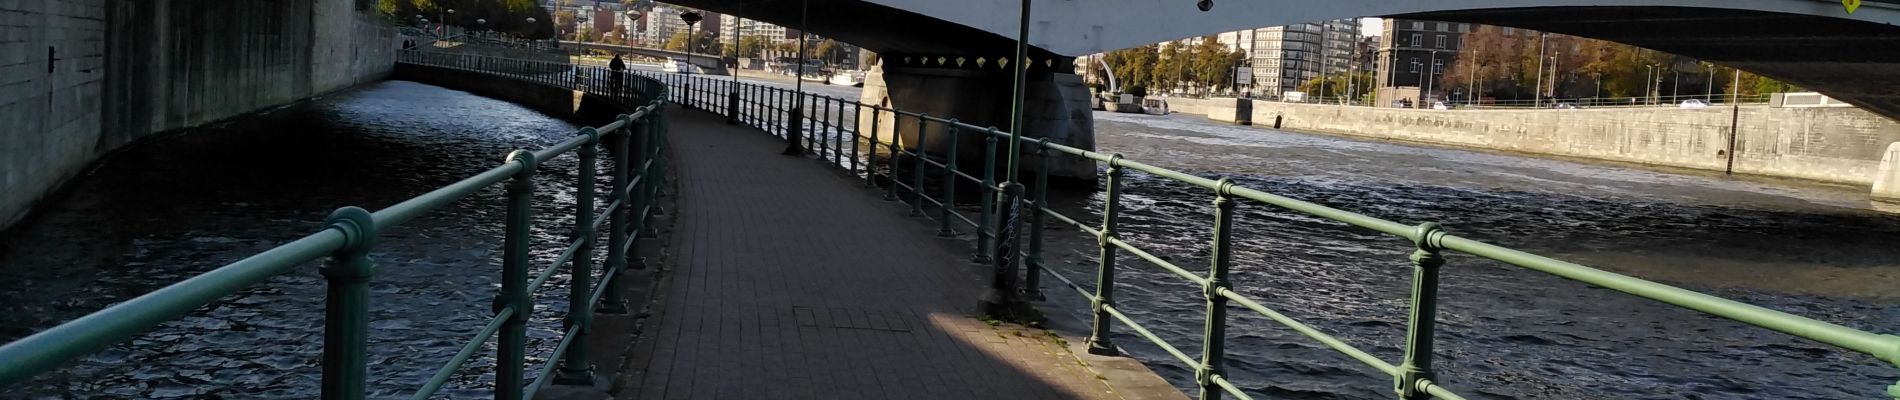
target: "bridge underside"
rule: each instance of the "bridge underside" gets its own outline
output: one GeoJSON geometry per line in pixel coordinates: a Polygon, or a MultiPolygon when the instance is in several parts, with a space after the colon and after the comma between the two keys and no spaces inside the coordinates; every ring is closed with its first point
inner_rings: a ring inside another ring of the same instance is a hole
{"type": "Polygon", "coordinates": [[[1891,118],[1900,118],[1900,27],[1827,17],[1722,9],[1654,7],[1546,7],[1449,11],[1400,15],[1396,17],[1508,26],[1612,41],[1696,58],[1767,76],[1829,95],[1891,118]]]}
{"type": "MultiPolygon", "coordinates": [[[[897,55],[964,57],[971,60],[982,57],[993,60],[1002,57],[1013,57],[1015,42],[1012,37],[1001,36],[976,28],[874,3],[856,0],[668,0],[667,3],[737,15],[791,28],[805,26],[812,32],[870,50],[886,57],[897,55]],[[801,1],[808,1],[808,13],[803,13],[805,23],[801,25],[801,1]]],[[[1029,58],[1039,60],[1056,57],[1055,53],[1033,48],[1029,58]]],[[[1015,18],[1016,9],[997,10],[999,17],[1015,18]]]]}

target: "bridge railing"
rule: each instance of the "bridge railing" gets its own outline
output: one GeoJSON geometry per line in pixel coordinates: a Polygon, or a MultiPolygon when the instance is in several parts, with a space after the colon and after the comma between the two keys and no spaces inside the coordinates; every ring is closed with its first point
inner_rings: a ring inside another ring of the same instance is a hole
{"type": "Polygon", "coordinates": [[[495,398],[524,399],[553,381],[593,384],[585,337],[596,311],[625,313],[620,276],[629,269],[640,269],[635,244],[640,236],[652,235],[649,218],[658,211],[656,199],[664,181],[666,122],[662,112],[669,89],[655,81],[637,77],[619,85],[605,70],[565,69],[557,73],[520,72],[551,70],[520,61],[407,51],[399,55],[399,63],[471,71],[565,88],[579,83],[635,111],[603,126],[581,128],[574,137],[538,150],[515,150],[497,167],[374,212],[353,206],[338,209],[325,221],[326,228],[263,252],[0,346],[0,389],[21,382],[72,359],[125,340],[241,290],[316,260],[328,260],[319,270],[327,281],[323,342],[321,396],[325,399],[361,399],[366,393],[369,282],[375,277],[374,254],[379,233],[453,204],[493,185],[507,188],[501,287],[494,301],[494,317],[414,394],[415,399],[428,399],[492,337],[496,339],[495,398]],[[533,200],[543,162],[572,153],[577,155],[574,224],[562,252],[539,273],[529,277],[533,200]],[[534,382],[526,381],[526,326],[534,306],[531,296],[564,267],[570,275],[563,333],[534,382]],[[600,149],[605,147],[612,158],[609,188],[596,189],[600,149]],[[603,225],[607,229],[605,265],[594,265],[603,225]],[[603,208],[595,204],[603,195],[608,204],[603,208]]]}
{"type": "MultiPolygon", "coordinates": [[[[1116,353],[1108,335],[1117,321],[1159,347],[1179,362],[1195,370],[1201,398],[1252,397],[1230,382],[1224,366],[1227,312],[1236,307],[1266,317],[1393,378],[1399,398],[1463,398],[1434,381],[1433,348],[1440,274],[1447,251],[1462,253],[1605,288],[1830,345],[1900,365],[1900,336],[1869,332],[1452,235],[1436,223],[1404,224],[1241,186],[1226,178],[1212,179],[1026,136],[1021,143],[1030,165],[1036,165],[1034,185],[1022,208],[1028,210],[1029,243],[1018,255],[1025,262],[1022,295],[1040,300],[1040,278],[1047,274],[1092,302],[1091,352],[1116,353]],[[1229,279],[1234,208],[1243,202],[1275,207],[1350,225],[1411,242],[1412,281],[1409,321],[1401,360],[1386,361],[1317,328],[1283,314],[1238,291],[1229,279]],[[1210,198],[1214,217],[1208,268],[1195,272],[1123,238],[1117,226],[1126,172],[1131,170],[1197,187],[1210,198]],[[1206,301],[1206,322],[1198,360],[1149,330],[1120,309],[1114,292],[1120,254],[1132,255],[1197,286],[1206,301]],[[1050,162],[1054,157],[1078,157],[1106,164],[1106,194],[1098,226],[1056,211],[1047,203],[1050,162]],[[1097,239],[1099,254],[1093,289],[1077,283],[1079,279],[1045,267],[1043,229],[1051,220],[1097,239]]],[[[799,93],[777,86],[733,82],[725,78],[644,73],[674,88],[674,102],[728,116],[729,120],[756,127],[805,149],[816,149],[818,158],[864,179],[867,186],[883,185],[884,199],[908,203],[911,216],[935,218],[940,236],[960,237],[959,223],[974,233],[974,261],[988,264],[999,234],[998,224],[1016,217],[995,218],[1001,203],[996,175],[1000,142],[1011,140],[1007,132],[939,117],[810,93],[799,93]],[[981,138],[984,166],[975,177],[958,165],[963,137],[981,138]],[[971,182],[982,192],[973,217],[958,204],[957,181],[971,182]],[[928,143],[933,134],[949,135],[942,155],[913,143],[928,143]],[[891,125],[916,124],[910,138],[884,131],[886,114],[891,125]]],[[[1888,393],[1900,400],[1900,385],[1888,386],[1888,393]]],[[[1015,276],[997,276],[996,281],[1015,281],[1015,276]]],[[[1010,274],[1013,268],[997,268],[997,274],[1010,274]]]]}

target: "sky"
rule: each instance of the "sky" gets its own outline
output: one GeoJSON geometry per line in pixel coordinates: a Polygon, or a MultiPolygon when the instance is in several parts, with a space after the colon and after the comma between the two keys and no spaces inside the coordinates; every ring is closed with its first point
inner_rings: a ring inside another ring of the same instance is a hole
{"type": "Polygon", "coordinates": [[[1376,18],[1361,18],[1360,20],[1362,36],[1374,36],[1382,34],[1382,19],[1376,18]]]}

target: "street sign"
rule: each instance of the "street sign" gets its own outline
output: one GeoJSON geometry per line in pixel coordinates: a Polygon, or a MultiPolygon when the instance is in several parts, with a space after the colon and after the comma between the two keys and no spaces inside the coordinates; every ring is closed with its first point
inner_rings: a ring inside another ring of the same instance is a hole
{"type": "Polygon", "coordinates": [[[1842,3],[1848,13],[1850,14],[1854,13],[1861,4],[1861,0],[1842,0],[1842,3]]]}

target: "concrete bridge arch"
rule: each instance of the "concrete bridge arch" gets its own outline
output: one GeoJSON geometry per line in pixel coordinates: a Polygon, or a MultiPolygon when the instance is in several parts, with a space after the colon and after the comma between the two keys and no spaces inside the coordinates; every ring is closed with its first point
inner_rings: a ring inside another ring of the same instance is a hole
{"type": "MultiPolygon", "coordinates": [[[[1086,94],[1066,57],[1240,29],[1357,17],[1396,17],[1499,25],[1607,40],[1683,55],[1754,72],[1811,89],[1891,118],[1900,118],[1900,14],[1900,1],[1866,1],[1851,14],[1836,0],[1446,0],[1432,1],[1338,0],[1322,2],[1215,0],[1211,11],[1202,12],[1189,0],[1034,0],[1030,26],[1031,98],[1028,134],[1086,147],[1094,142],[1088,113],[1068,108],[1086,94]]],[[[1007,91],[1000,91],[1010,72],[995,61],[1013,54],[1019,0],[809,0],[808,30],[880,53],[883,62],[867,81],[864,99],[990,125],[1007,126],[1007,91]],[[980,104],[948,104],[944,97],[960,97],[980,104]]],[[[675,0],[678,4],[798,27],[801,0],[675,0]]]]}

